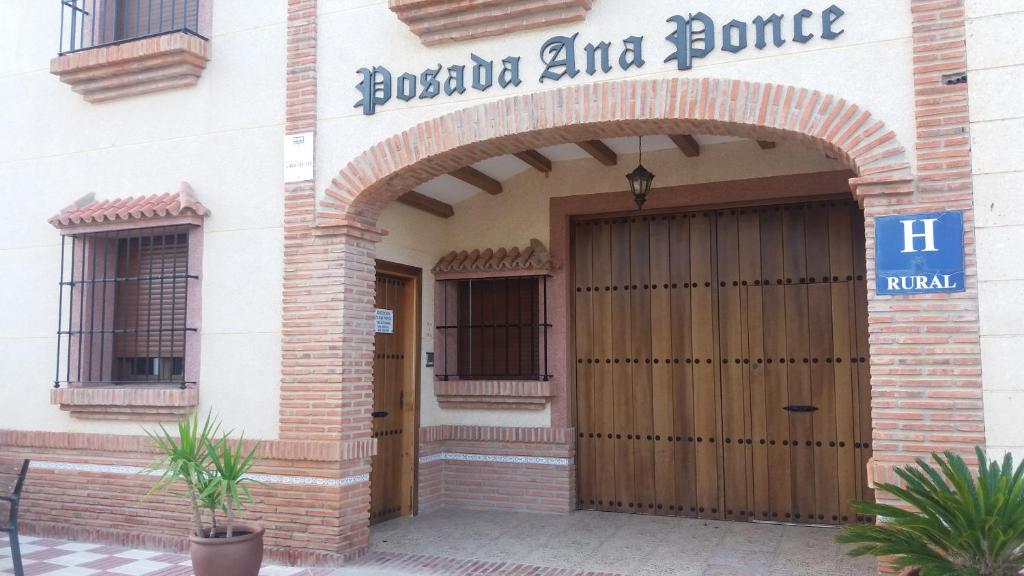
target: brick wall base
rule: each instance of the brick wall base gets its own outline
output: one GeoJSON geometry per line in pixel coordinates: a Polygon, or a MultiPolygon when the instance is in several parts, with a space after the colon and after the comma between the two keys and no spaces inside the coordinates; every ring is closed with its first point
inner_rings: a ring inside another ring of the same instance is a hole
{"type": "MultiPolygon", "coordinates": [[[[148,493],[158,477],[141,473],[156,457],[133,437],[115,437],[98,435],[34,433],[22,438],[20,443],[0,443],[0,458],[28,458],[33,461],[23,494],[20,516],[24,534],[174,552],[187,551],[192,522],[188,501],[175,493],[148,493]],[[95,436],[95,449],[76,446],[87,436],[95,436]],[[137,448],[133,450],[118,450],[111,445],[118,442],[137,448]],[[23,440],[35,439],[34,446],[23,440]]],[[[255,500],[242,515],[241,522],[258,522],[266,528],[265,544],[268,563],[333,566],[364,555],[368,547],[367,535],[369,488],[369,460],[291,459],[263,458],[256,472],[263,483],[249,485],[255,500]]],[[[269,454],[278,449],[268,442],[262,451],[269,454]]],[[[5,440],[12,440],[12,434],[2,434],[5,440]]]]}
{"type": "Polygon", "coordinates": [[[575,477],[575,445],[572,438],[572,429],[504,428],[468,426],[442,426],[421,429],[420,460],[418,490],[420,513],[440,508],[452,508],[560,513],[568,513],[574,509],[575,477]]]}

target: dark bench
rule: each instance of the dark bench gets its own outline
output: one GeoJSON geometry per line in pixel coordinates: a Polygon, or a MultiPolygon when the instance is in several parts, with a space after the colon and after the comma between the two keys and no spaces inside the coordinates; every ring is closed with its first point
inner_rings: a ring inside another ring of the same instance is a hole
{"type": "Polygon", "coordinates": [[[29,467],[30,461],[26,459],[20,460],[0,459],[0,532],[6,532],[9,537],[15,576],[24,576],[18,537],[18,515],[21,493],[29,467]]]}

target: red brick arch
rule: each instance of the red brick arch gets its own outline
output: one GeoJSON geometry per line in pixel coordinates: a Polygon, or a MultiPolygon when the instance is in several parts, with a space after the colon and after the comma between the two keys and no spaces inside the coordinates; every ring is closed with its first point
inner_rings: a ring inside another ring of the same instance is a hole
{"type": "Polygon", "coordinates": [[[913,179],[904,149],[893,132],[871,112],[837,96],[794,86],[721,79],[677,79],[607,81],[515,96],[472,106],[422,123],[378,143],[355,158],[333,179],[318,207],[321,225],[352,223],[372,226],[383,209],[400,195],[433,178],[487,158],[545,146],[614,136],[685,133],[717,134],[778,141],[796,141],[838,157],[859,176],[855,185],[866,182],[906,182],[913,179]]]}

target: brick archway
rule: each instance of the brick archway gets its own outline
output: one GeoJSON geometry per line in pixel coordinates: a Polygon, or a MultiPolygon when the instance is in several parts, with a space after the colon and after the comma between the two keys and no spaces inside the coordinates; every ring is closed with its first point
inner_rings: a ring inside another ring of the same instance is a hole
{"type": "Polygon", "coordinates": [[[912,182],[912,175],[902,146],[892,131],[869,111],[837,96],[794,86],[707,78],[695,79],[627,80],[568,87],[539,93],[520,95],[463,109],[417,125],[372,146],[344,167],[331,182],[318,208],[320,225],[354,224],[373,226],[382,210],[398,196],[435,177],[487,158],[545,146],[613,136],[685,133],[715,134],[767,140],[795,141],[838,157],[859,176],[852,183],[855,190],[863,184],[912,182]]]}
{"type": "MultiPolygon", "coordinates": [[[[574,86],[538,93],[520,95],[463,109],[416,125],[374,145],[347,164],[333,179],[316,206],[317,243],[336,256],[331,291],[371,295],[375,246],[384,232],[376,227],[378,216],[400,195],[433,178],[488,158],[551,145],[618,136],[684,133],[698,133],[795,142],[838,158],[855,174],[849,185],[866,212],[866,238],[873,238],[872,215],[916,206],[916,183],[905,150],[893,131],[869,111],[837,96],[792,86],[706,78],[700,79],[627,80],[574,86]]],[[[338,311],[335,326],[341,326],[348,345],[344,369],[348,382],[372,383],[372,295],[350,303],[338,311]]],[[[897,407],[876,400],[873,411],[876,443],[871,476],[890,478],[892,465],[909,461],[899,444],[885,443],[888,428],[901,427],[905,414],[897,407]]],[[[904,394],[897,365],[922,353],[918,350],[879,348],[871,341],[872,394],[877,398],[904,394]]],[[[897,302],[877,296],[870,286],[874,275],[874,244],[869,241],[867,249],[871,333],[892,330],[889,317],[906,315],[897,302]]],[[[552,425],[557,428],[571,426],[564,388],[552,401],[552,425]]],[[[351,423],[360,436],[368,436],[369,413],[351,423]]],[[[561,284],[555,281],[553,306],[565,305],[558,298],[561,284]]],[[[556,329],[551,336],[556,343],[566,336],[556,329]]],[[[370,401],[363,395],[358,403],[365,407],[370,401]]],[[[948,326],[943,318],[932,329],[948,326]]]]}
{"type": "MultiPolygon", "coordinates": [[[[951,173],[936,162],[921,164],[922,178],[916,179],[902,144],[879,117],[842,98],[799,87],[716,79],[666,79],[604,82],[516,96],[470,107],[419,124],[374,145],[343,167],[314,205],[312,190],[295,201],[295,206],[313,210],[310,235],[293,235],[287,248],[295,257],[286,279],[297,326],[305,330],[309,310],[317,310],[315,345],[325,353],[305,359],[306,338],[297,332],[294,347],[299,356],[285,358],[286,380],[302,389],[313,374],[339,386],[344,403],[329,415],[344,418],[337,433],[346,444],[366,446],[345,473],[367,471],[373,447],[369,432],[373,357],[373,280],[375,245],[384,233],[375,226],[383,209],[400,195],[433,178],[487,158],[550,145],[617,136],[683,133],[699,133],[796,142],[839,158],[855,174],[849,184],[865,211],[873,436],[873,458],[867,474],[874,479],[894,480],[893,468],[937,448],[967,453],[984,440],[977,324],[977,289],[974,269],[968,271],[968,290],[939,302],[929,296],[896,298],[877,295],[874,290],[874,215],[961,208],[973,224],[971,196],[951,173]]],[[[361,547],[369,538],[362,514],[369,497],[367,489],[351,498],[359,520],[347,526],[347,539],[361,547]]],[[[564,390],[552,403],[552,431],[570,432],[564,390]]],[[[942,133],[918,135],[918,146],[935,147],[942,133]]],[[[282,414],[293,404],[291,389],[282,388],[282,414]]],[[[302,429],[282,426],[282,437],[308,434],[302,429]]],[[[931,152],[929,158],[960,154],[958,150],[931,152]]],[[[968,253],[973,249],[973,228],[967,230],[968,253]]],[[[940,146],[965,146],[954,141],[940,146]]]]}

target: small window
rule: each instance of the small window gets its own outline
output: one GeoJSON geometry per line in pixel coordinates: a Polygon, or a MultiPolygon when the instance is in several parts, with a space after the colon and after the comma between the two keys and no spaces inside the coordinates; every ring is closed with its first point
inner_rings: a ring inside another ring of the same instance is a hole
{"type": "Polygon", "coordinates": [[[194,328],[189,327],[188,316],[190,282],[198,278],[190,272],[189,233],[193,225],[84,233],[65,236],[63,245],[57,372],[54,385],[65,383],[90,385],[169,384],[185,385],[186,350],[194,328]]]}
{"type": "Polygon", "coordinates": [[[444,313],[439,328],[440,335],[438,377],[443,380],[455,379],[470,380],[548,380],[547,347],[546,276],[448,280],[442,283],[441,293],[443,301],[435,304],[441,306],[444,313]]]}

